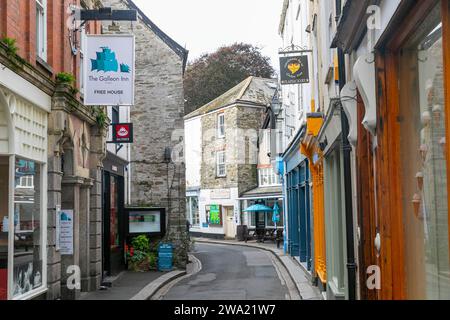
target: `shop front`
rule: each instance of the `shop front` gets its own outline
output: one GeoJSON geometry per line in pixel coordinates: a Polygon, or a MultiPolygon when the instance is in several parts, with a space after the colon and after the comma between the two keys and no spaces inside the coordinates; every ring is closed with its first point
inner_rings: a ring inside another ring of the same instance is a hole
{"type": "Polygon", "coordinates": [[[307,115],[307,123],[306,132],[301,142],[300,151],[308,160],[311,182],[310,187],[310,191],[312,202],[311,210],[312,220],[312,233],[313,239],[312,254],[313,258],[312,263],[312,273],[313,281],[322,291],[326,291],[327,276],[326,253],[325,219],[324,206],[324,164],[322,152],[318,139],[318,136],[323,124],[323,114],[319,113],[312,113],[307,115]]]}
{"type": "Polygon", "coordinates": [[[375,154],[377,167],[377,187],[381,192],[377,193],[378,223],[378,254],[381,258],[381,299],[450,299],[449,232],[448,206],[450,155],[449,141],[450,137],[450,1],[425,0],[403,7],[392,20],[393,27],[379,49],[376,62],[379,90],[377,134],[378,146],[375,154]]]}
{"type": "Polygon", "coordinates": [[[310,174],[308,159],[300,153],[300,146],[305,130],[301,130],[283,157],[285,164],[286,211],[287,231],[287,250],[290,255],[297,258],[307,271],[311,272],[313,256],[312,253],[312,230],[311,201],[310,174]]]}
{"type": "Polygon", "coordinates": [[[3,69],[1,76],[11,81],[11,88],[7,87],[0,80],[0,300],[23,300],[32,299],[44,294],[47,289],[47,137],[47,124],[51,103],[51,98],[32,85],[22,80],[17,76],[3,69]],[[20,89],[26,97],[15,93],[20,89]]]}

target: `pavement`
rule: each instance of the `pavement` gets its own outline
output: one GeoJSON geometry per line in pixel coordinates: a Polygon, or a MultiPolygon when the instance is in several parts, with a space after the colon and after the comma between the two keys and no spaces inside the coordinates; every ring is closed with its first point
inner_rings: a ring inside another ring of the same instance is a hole
{"type": "Polygon", "coordinates": [[[112,283],[112,287],[105,290],[100,290],[93,292],[83,293],[80,300],[147,300],[158,290],[169,282],[186,274],[186,271],[180,270],[176,270],[171,272],[137,272],[125,271],[112,283]]]}
{"type": "Polygon", "coordinates": [[[284,253],[283,249],[278,249],[274,243],[268,242],[264,243],[250,242],[241,242],[234,240],[216,240],[201,238],[194,238],[193,240],[197,243],[205,243],[227,245],[232,246],[249,247],[256,248],[267,251],[274,255],[282,264],[295,284],[302,300],[323,300],[324,298],[319,289],[311,284],[308,276],[299,262],[292,257],[284,253]]]}

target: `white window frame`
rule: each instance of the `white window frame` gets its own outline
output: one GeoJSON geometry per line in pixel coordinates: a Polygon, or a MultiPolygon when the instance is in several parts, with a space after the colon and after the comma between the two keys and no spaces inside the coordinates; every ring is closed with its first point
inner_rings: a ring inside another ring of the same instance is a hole
{"type": "Polygon", "coordinates": [[[225,138],[225,114],[223,113],[219,113],[217,117],[217,135],[219,139],[221,138],[225,138]]]}
{"type": "Polygon", "coordinates": [[[36,8],[36,53],[38,57],[47,62],[47,0],[35,0],[36,8]]]}
{"type": "Polygon", "coordinates": [[[16,189],[15,182],[16,158],[28,160],[27,158],[15,155],[11,155],[9,158],[9,194],[8,198],[9,202],[9,211],[8,254],[8,275],[7,279],[8,295],[8,300],[29,300],[34,298],[43,294],[48,290],[47,285],[47,262],[47,207],[47,175],[43,173],[47,172],[47,164],[32,160],[36,165],[40,166],[40,206],[41,204],[40,213],[40,243],[42,258],[42,283],[40,287],[32,290],[22,295],[14,296],[14,247],[15,235],[14,231],[15,189],[16,189]]]}
{"type": "Polygon", "coordinates": [[[260,187],[265,187],[280,186],[281,184],[281,180],[279,176],[277,175],[272,167],[268,168],[259,168],[258,171],[258,182],[260,187]],[[267,180],[267,183],[264,181],[267,180]]]}
{"type": "Polygon", "coordinates": [[[187,199],[189,214],[189,221],[192,227],[196,228],[200,227],[200,222],[199,207],[198,196],[188,196],[187,199]],[[192,207],[193,199],[196,198],[197,200],[197,212],[194,212],[192,207]],[[194,218],[195,214],[197,216],[197,220],[195,224],[194,222],[194,218]]]}
{"type": "Polygon", "coordinates": [[[227,173],[226,166],[226,152],[224,151],[218,151],[216,154],[216,173],[217,177],[226,177],[227,173]]]}

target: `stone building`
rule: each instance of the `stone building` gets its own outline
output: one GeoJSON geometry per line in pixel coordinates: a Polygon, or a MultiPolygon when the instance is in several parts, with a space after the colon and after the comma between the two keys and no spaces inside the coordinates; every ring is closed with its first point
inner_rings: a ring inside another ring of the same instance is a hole
{"type": "MultiPolygon", "coordinates": [[[[105,111],[100,108],[83,106],[83,95],[73,88],[80,88],[81,55],[75,42],[69,42],[77,37],[67,24],[70,19],[69,1],[30,1],[2,0],[0,4],[0,115],[0,221],[0,299],[33,299],[37,298],[58,299],[76,299],[82,291],[96,290],[99,286],[101,278],[101,178],[102,160],[105,154],[105,127],[97,122],[97,115],[105,111]],[[73,235],[68,243],[61,243],[59,223],[63,211],[73,224],[73,235]],[[76,273],[78,265],[81,273],[81,289],[70,289],[66,284],[68,277],[76,273]],[[61,81],[61,72],[71,73],[76,81],[61,81]]],[[[91,33],[99,33],[100,25],[93,23],[88,23],[85,28],[91,33]]],[[[86,8],[94,8],[94,1],[71,1],[86,8]]]]}
{"type": "Polygon", "coordinates": [[[187,257],[186,250],[187,242],[185,206],[185,165],[183,160],[184,154],[184,105],[183,76],[187,61],[188,51],[182,47],[161,30],[130,0],[102,0],[103,6],[115,9],[133,9],[138,11],[138,22],[132,24],[128,22],[118,23],[104,23],[103,28],[103,33],[133,33],[136,38],[136,73],[135,106],[131,107],[131,120],[134,124],[134,132],[135,140],[131,147],[131,157],[129,174],[131,183],[129,204],[134,207],[144,207],[165,208],[168,215],[168,230],[167,239],[173,242],[176,251],[175,262],[180,268],[185,266],[187,257]]]}
{"type": "MultiPolygon", "coordinates": [[[[200,181],[200,189],[198,193],[198,219],[191,226],[191,234],[217,238],[234,238],[236,234],[236,227],[240,222],[239,196],[244,193],[258,186],[257,170],[258,156],[258,138],[267,107],[270,103],[277,87],[276,80],[250,77],[211,102],[191,113],[185,117],[186,127],[199,129],[201,134],[194,134],[200,141],[188,140],[190,144],[200,144],[201,153],[195,154],[191,152],[186,160],[189,172],[199,175],[199,179],[190,177],[191,181],[200,181]],[[201,162],[200,168],[197,162],[201,162]]],[[[191,145],[185,147],[190,150],[191,145]]]]}

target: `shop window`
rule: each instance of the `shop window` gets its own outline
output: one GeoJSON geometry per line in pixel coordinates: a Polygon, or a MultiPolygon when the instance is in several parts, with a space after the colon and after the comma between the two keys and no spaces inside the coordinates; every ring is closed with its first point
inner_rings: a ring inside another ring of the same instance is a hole
{"type": "Polygon", "coordinates": [[[441,17],[441,4],[439,3],[428,15],[399,51],[398,57],[399,61],[400,129],[401,185],[403,210],[406,290],[406,294],[409,299],[450,299],[450,279],[448,233],[447,170],[445,149],[446,139],[445,114],[446,110],[444,92],[443,35],[441,17]]]}
{"type": "Polygon", "coordinates": [[[200,225],[199,207],[198,204],[198,197],[187,197],[186,200],[186,210],[189,221],[192,227],[199,227],[200,225]]]}
{"type": "Polygon", "coordinates": [[[43,255],[42,238],[45,228],[41,226],[42,216],[41,177],[41,166],[35,162],[22,159],[16,157],[15,170],[14,209],[13,216],[14,221],[13,270],[13,297],[19,297],[43,286],[43,255]]]}
{"type": "Polygon", "coordinates": [[[209,205],[205,207],[207,223],[209,226],[216,227],[221,227],[223,226],[222,207],[223,206],[217,205],[209,205]]]}
{"type": "Polygon", "coordinates": [[[7,300],[7,292],[8,288],[7,284],[8,274],[8,246],[9,214],[8,216],[9,201],[8,197],[9,191],[9,183],[8,179],[9,175],[9,157],[0,157],[0,300],[7,300]]]}
{"type": "Polygon", "coordinates": [[[45,61],[47,60],[47,38],[46,40],[47,34],[47,0],[36,0],[36,55],[45,61]]]}

